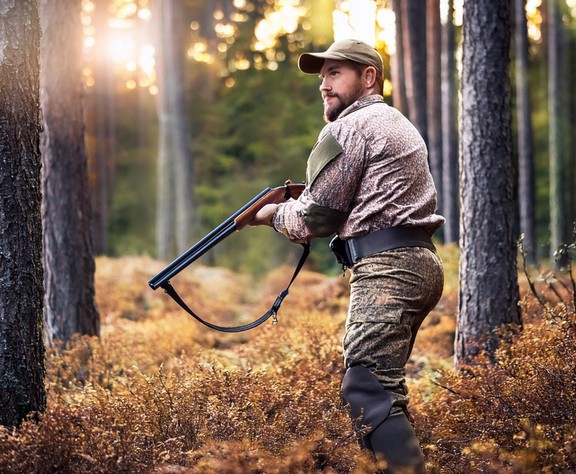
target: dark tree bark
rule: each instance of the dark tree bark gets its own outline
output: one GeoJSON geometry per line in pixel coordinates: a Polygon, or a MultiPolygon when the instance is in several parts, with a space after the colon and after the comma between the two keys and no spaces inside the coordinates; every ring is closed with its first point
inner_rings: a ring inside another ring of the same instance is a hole
{"type": "Polygon", "coordinates": [[[442,112],[441,79],[441,35],[440,0],[427,0],[427,10],[426,14],[427,28],[427,111],[428,137],[428,147],[430,168],[437,190],[439,212],[443,215],[442,184],[442,123],[441,116],[442,112]]]}
{"type": "Polygon", "coordinates": [[[395,16],[395,36],[396,48],[395,53],[391,55],[391,71],[392,93],[393,106],[408,117],[408,109],[406,93],[404,59],[404,53],[402,27],[402,14],[400,4],[400,0],[392,0],[392,6],[395,16]]]}
{"type": "Polygon", "coordinates": [[[454,0],[448,0],[448,16],[443,22],[441,36],[441,60],[442,66],[441,70],[442,80],[441,92],[442,98],[442,111],[441,115],[442,131],[442,192],[443,196],[442,203],[442,210],[446,221],[443,229],[444,243],[458,243],[459,235],[459,176],[457,114],[456,71],[455,56],[455,36],[453,18],[454,0]]]}
{"type": "Polygon", "coordinates": [[[515,31],[514,35],[515,45],[515,62],[516,100],[518,139],[518,200],[520,227],[520,231],[523,235],[523,248],[528,262],[534,263],[536,259],[535,193],[533,136],[532,129],[530,97],[528,83],[528,38],[525,6],[526,0],[515,0],[515,31]]]}
{"type": "Polygon", "coordinates": [[[0,3],[0,111],[0,379],[0,425],[17,426],[28,414],[45,409],[46,397],[44,385],[44,348],[42,331],[43,299],[42,227],[41,220],[41,179],[39,82],[40,27],[37,2],[33,0],[20,0],[0,3]]]}
{"type": "Polygon", "coordinates": [[[404,54],[404,62],[406,85],[406,93],[408,109],[408,117],[414,124],[428,145],[427,121],[426,66],[426,0],[413,0],[401,2],[402,33],[404,54]]]}
{"type": "Polygon", "coordinates": [[[510,113],[510,91],[508,74],[511,21],[510,3],[506,0],[478,0],[474,2],[465,2],[463,28],[462,101],[460,124],[462,158],[461,181],[461,199],[462,205],[460,245],[461,249],[459,309],[455,350],[455,361],[457,366],[473,363],[476,356],[485,351],[491,358],[499,344],[501,335],[495,331],[504,326],[511,328],[520,324],[519,300],[514,232],[513,170],[510,113]]]}
{"type": "Polygon", "coordinates": [[[80,20],[81,0],[40,0],[40,14],[42,29],[41,52],[42,71],[41,76],[41,97],[44,125],[41,141],[43,164],[43,207],[45,282],[45,329],[47,341],[51,344],[54,339],[69,341],[74,333],[99,335],[99,317],[94,300],[94,277],[95,267],[91,231],[90,193],[85,192],[88,188],[87,157],[84,139],[82,68],[82,28],[80,20]]]}

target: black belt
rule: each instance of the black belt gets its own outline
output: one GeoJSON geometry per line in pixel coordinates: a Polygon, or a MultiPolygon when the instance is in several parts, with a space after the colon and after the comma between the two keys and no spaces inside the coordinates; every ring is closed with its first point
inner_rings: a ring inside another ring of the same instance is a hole
{"type": "Polygon", "coordinates": [[[343,240],[336,236],[330,243],[330,249],[336,256],[339,263],[350,268],[363,258],[378,253],[385,251],[403,247],[423,247],[432,251],[436,251],[435,247],[428,232],[421,227],[391,227],[370,233],[360,237],[343,240]]]}

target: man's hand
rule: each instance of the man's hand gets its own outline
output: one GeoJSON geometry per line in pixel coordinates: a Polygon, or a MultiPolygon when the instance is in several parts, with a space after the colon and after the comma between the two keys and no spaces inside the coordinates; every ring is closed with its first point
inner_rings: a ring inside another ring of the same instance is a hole
{"type": "Polygon", "coordinates": [[[272,221],[278,205],[274,203],[264,205],[264,206],[258,211],[253,220],[249,222],[250,226],[264,225],[273,226],[272,221]]]}

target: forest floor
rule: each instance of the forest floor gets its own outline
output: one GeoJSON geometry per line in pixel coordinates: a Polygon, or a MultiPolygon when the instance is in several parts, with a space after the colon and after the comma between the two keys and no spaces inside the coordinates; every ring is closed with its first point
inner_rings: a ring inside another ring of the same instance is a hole
{"type": "MultiPolygon", "coordinates": [[[[146,257],[98,258],[95,293],[101,318],[101,338],[79,337],[67,345],[47,350],[48,407],[38,420],[27,421],[15,429],[0,429],[0,473],[101,473],[128,472],[173,473],[374,473],[377,464],[360,448],[345,407],[340,400],[340,384],[343,373],[341,346],[348,300],[347,278],[322,275],[305,269],[295,282],[279,313],[277,325],[270,322],[248,332],[223,335],[194,321],[160,290],[153,292],[147,285],[148,279],[162,269],[165,264],[146,257]]],[[[539,302],[521,274],[523,328],[510,343],[504,344],[492,363],[479,357],[477,365],[459,373],[453,369],[453,349],[458,297],[458,252],[453,248],[439,249],[447,270],[444,296],[422,326],[408,368],[410,408],[430,473],[555,473],[576,472],[576,328],[573,282],[568,274],[558,279],[550,273],[533,277],[539,302]]],[[[259,280],[227,270],[199,265],[182,273],[173,282],[185,301],[210,322],[226,325],[248,322],[265,312],[285,285],[293,269],[281,267],[259,280]]]]}

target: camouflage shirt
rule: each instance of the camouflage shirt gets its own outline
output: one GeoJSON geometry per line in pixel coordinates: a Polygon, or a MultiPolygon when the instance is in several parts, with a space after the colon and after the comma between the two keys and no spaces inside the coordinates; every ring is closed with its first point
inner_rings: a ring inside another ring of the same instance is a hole
{"type": "Polygon", "coordinates": [[[444,218],[436,213],[436,191],[428,165],[426,145],[415,127],[397,110],[387,105],[381,95],[370,95],[357,101],[342,112],[338,119],[324,127],[308,159],[305,190],[297,200],[291,200],[279,205],[273,219],[274,228],[296,242],[310,241],[313,237],[326,237],[336,232],[343,239],[357,237],[384,228],[395,226],[422,226],[431,234],[443,225],[444,218]]]}

